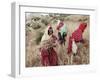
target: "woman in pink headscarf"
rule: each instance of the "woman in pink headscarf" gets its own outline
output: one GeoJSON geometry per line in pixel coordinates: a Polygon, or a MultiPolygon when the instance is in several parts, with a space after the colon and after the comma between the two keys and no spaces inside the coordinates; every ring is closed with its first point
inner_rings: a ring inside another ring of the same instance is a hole
{"type": "Polygon", "coordinates": [[[60,44],[64,44],[65,46],[65,43],[66,39],[65,39],[67,35],[67,27],[63,20],[58,20],[57,28],[58,32],[58,36],[59,42],[60,44]]]}

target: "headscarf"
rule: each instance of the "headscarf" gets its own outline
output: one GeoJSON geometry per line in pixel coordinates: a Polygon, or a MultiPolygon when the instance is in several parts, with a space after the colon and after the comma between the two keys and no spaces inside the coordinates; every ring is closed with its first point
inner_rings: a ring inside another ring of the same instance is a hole
{"type": "Polygon", "coordinates": [[[63,21],[58,20],[57,26],[57,30],[58,30],[62,27],[63,27],[64,24],[63,21]]]}
{"type": "Polygon", "coordinates": [[[81,23],[79,26],[79,28],[82,32],[82,34],[87,26],[87,23],[81,23]]]}
{"type": "Polygon", "coordinates": [[[81,41],[83,37],[82,36],[83,33],[87,26],[87,24],[86,23],[82,23],[78,26],[80,27],[72,33],[72,37],[76,42],[81,41]]]}
{"type": "Polygon", "coordinates": [[[64,24],[60,29],[61,36],[63,36],[63,33],[67,33],[67,26],[64,24]]]}

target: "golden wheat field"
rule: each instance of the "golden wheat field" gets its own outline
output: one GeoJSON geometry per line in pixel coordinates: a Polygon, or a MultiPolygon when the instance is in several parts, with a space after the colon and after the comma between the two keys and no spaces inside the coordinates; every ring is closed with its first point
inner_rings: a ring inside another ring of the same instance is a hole
{"type": "Polygon", "coordinates": [[[26,64],[24,65],[27,67],[35,67],[42,66],[41,61],[41,51],[40,53],[39,49],[41,46],[41,40],[43,36],[48,25],[49,24],[51,24],[53,28],[54,32],[54,35],[58,36],[57,35],[57,30],[56,32],[55,28],[56,30],[57,20],[62,19],[63,19],[65,24],[67,25],[68,33],[65,44],[65,46],[61,45],[58,44],[55,48],[54,48],[57,53],[58,59],[58,63],[59,67],[61,65],[85,65],[90,63],[90,57],[89,59],[90,55],[89,48],[90,30],[89,19],[89,15],[69,14],[60,14],[46,13],[48,14],[40,13],[25,13],[25,32],[26,38],[25,42],[26,46],[25,61],[26,64]],[[77,55],[75,56],[71,54],[72,55],[68,55],[67,53],[68,41],[69,37],[72,33],[75,30],[80,26],[78,25],[82,22],[86,22],[87,24],[87,26],[83,34],[84,43],[77,43],[78,48],[77,55]]]}

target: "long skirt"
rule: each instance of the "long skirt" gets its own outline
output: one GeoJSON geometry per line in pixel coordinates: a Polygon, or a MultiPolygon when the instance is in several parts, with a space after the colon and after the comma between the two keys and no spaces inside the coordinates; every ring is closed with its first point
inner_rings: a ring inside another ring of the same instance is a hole
{"type": "Polygon", "coordinates": [[[48,48],[50,49],[42,49],[41,52],[42,59],[41,60],[43,66],[54,66],[58,65],[58,59],[56,51],[52,48],[48,48]]]}

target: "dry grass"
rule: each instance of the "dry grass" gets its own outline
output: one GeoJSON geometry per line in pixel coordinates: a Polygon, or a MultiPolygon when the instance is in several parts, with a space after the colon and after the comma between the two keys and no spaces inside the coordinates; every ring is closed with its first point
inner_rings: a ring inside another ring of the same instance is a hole
{"type": "MultiPolygon", "coordinates": [[[[34,17],[33,14],[30,18],[29,16],[27,17],[26,15],[26,64],[25,66],[27,67],[42,66],[41,61],[40,50],[39,52],[40,43],[42,36],[43,35],[48,23],[51,23],[54,28],[54,30],[56,25],[57,19],[59,19],[63,18],[66,25],[67,25],[68,29],[68,35],[66,39],[66,44],[61,46],[62,45],[57,44],[57,47],[55,49],[57,53],[58,57],[58,61],[59,65],[74,65],[78,64],[76,65],[83,64],[89,64],[89,55],[90,57],[89,50],[89,27],[90,29],[89,24],[89,16],[77,15],[61,15],[59,16],[53,15],[57,17],[53,19],[52,20],[51,15],[49,16],[45,15],[47,16],[40,16],[40,15],[36,17],[36,14],[34,17]],[[78,51],[76,56],[72,55],[73,54],[69,55],[67,53],[68,39],[72,32],[79,26],[80,22],[81,22],[83,21],[87,22],[88,26],[85,31],[83,35],[83,37],[85,40],[86,41],[82,44],[83,43],[78,43],[77,45],[78,47],[78,51]]],[[[56,36],[57,34],[56,29],[54,33],[56,36]]]]}

